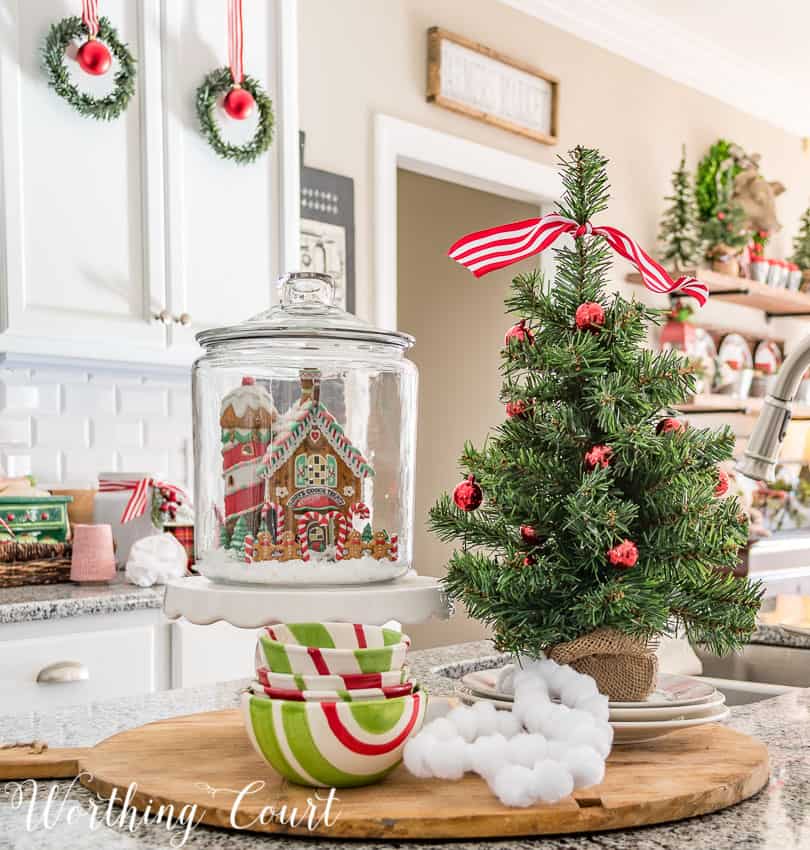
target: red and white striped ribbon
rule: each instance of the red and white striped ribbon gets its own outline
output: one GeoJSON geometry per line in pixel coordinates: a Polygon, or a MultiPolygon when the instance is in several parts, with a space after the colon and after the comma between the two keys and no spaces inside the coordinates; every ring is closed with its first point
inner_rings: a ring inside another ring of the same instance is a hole
{"type": "Polygon", "coordinates": [[[15,533],[5,520],[0,517],[0,526],[6,530],[11,536],[13,538],[16,536],[15,533]]]}
{"type": "Polygon", "coordinates": [[[87,28],[91,38],[95,38],[99,31],[98,8],[98,0],[82,0],[82,20],[87,28]]]}
{"type": "Polygon", "coordinates": [[[244,78],[243,65],[243,27],[242,0],[228,0],[228,49],[229,65],[234,84],[241,84],[244,78]]]}
{"type": "Polygon", "coordinates": [[[124,524],[144,514],[147,506],[149,488],[167,489],[175,496],[179,494],[186,498],[185,492],[178,486],[147,477],[147,478],[127,480],[113,480],[103,479],[99,480],[99,492],[113,492],[132,491],[132,495],[127,503],[119,521],[124,524]]]}
{"type": "Polygon", "coordinates": [[[635,265],[648,289],[663,294],[676,292],[696,299],[702,307],[708,298],[708,287],[694,277],[682,276],[673,280],[663,267],[643,250],[634,240],[618,229],[608,226],[593,226],[589,221],[583,224],[559,214],[550,214],[539,218],[528,219],[468,234],[460,239],[450,249],[447,255],[479,277],[539,253],[549,247],[562,235],[571,234],[577,239],[587,235],[601,236],[614,251],[635,265]]]}

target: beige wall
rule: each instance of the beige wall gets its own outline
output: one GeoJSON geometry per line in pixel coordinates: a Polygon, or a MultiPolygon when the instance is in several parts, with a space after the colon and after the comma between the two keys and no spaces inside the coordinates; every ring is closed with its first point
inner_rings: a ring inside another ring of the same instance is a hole
{"type": "MultiPolygon", "coordinates": [[[[505,332],[514,321],[504,315],[503,303],[513,273],[534,267],[530,260],[478,280],[445,258],[446,250],[459,232],[483,228],[493,221],[516,220],[538,214],[534,206],[404,171],[398,172],[398,276],[400,281],[398,307],[401,325],[410,329],[418,339],[410,356],[420,369],[420,396],[417,447],[414,563],[421,574],[442,575],[453,546],[444,544],[426,530],[426,516],[440,492],[451,490],[460,479],[457,460],[466,439],[480,446],[489,429],[503,420],[503,406],[498,399],[501,385],[499,353],[505,332]]],[[[459,612],[450,622],[408,628],[416,646],[435,645],[482,637],[485,629],[459,612]]]]}
{"type": "MultiPolygon", "coordinates": [[[[775,256],[781,256],[810,197],[810,156],[802,153],[799,139],[682,85],[676,83],[493,0],[300,0],[300,126],[307,132],[306,160],[309,164],[351,176],[355,181],[358,314],[372,316],[372,122],[375,112],[387,114],[546,163],[553,163],[558,152],[579,143],[598,146],[611,159],[610,176],[615,191],[608,222],[626,230],[644,245],[652,249],[671,171],[678,159],[681,143],[686,143],[692,165],[716,137],[723,135],[762,155],[766,176],[782,180],[789,189],[778,201],[785,230],[774,242],[775,256]],[[425,102],[426,29],[436,24],[544,69],[561,79],[560,146],[548,147],[425,102]]],[[[760,318],[742,308],[707,308],[707,316],[756,328],[760,318]]]]}

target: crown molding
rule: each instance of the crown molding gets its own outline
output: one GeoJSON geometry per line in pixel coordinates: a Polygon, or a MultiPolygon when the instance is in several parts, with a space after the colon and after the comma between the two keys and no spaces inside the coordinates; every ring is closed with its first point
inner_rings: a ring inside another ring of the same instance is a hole
{"type": "Polygon", "coordinates": [[[661,16],[652,13],[633,0],[611,0],[610,4],[599,0],[498,0],[504,4],[534,17],[667,77],[726,103],[731,106],[798,136],[810,136],[810,108],[802,108],[801,83],[763,69],[760,63],[720,46],[661,16]]]}

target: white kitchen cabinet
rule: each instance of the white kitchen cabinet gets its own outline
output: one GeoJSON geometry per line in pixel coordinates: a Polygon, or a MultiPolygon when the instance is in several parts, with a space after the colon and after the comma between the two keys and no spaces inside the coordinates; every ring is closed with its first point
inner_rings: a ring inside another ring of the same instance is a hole
{"type": "MultiPolygon", "coordinates": [[[[13,355],[63,356],[123,362],[187,364],[196,354],[192,333],[204,326],[243,318],[268,306],[269,284],[281,270],[297,265],[298,187],[296,0],[275,0],[245,8],[245,70],[261,80],[273,101],[276,124],[273,146],[254,164],[243,166],[218,158],[198,134],[193,94],[207,72],[227,63],[226,4],[176,0],[108,0],[103,9],[138,60],[137,91],[123,115],[110,123],[81,117],[48,88],[39,55],[49,26],[68,10],[47,0],[7,0],[0,35],[0,351],[13,355]],[[185,327],[172,320],[187,312],[192,325],[185,327]],[[163,311],[170,317],[167,324],[154,317],[163,311]]],[[[82,88],[99,94],[109,89],[112,75],[92,79],[67,60],[82,88]]],[[[247,127],[222,118],[226,132],[250,132],[247,127]]]]}
{"type": "Polygon", "coordinates": [[[0,713],[39,711],[48,712],[62,706],[153,692],[170,688],[170,626],[160,611],[150,610],[92,616],[72,617],[28,623],[8,624],[0,627],[0,713]]]}
{"type": "Polygon", "coordinates": [[[241,629],[224,622],[207,625],[198,625],[182,620],[172,624],[172,687],[190,687],[242,678],[254,678],[254,653],[259,629],[241,629]]]}

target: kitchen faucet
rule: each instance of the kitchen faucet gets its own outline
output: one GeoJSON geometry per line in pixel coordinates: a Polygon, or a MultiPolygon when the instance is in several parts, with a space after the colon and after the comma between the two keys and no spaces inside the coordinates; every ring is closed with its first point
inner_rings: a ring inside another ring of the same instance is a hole
{"type": "Polygon", "coordinates": [[[810,366],[810,336],[807,336],[785,360],[779,372],[772,391],[764,400],[762,410],[747,445],[743,458],[738,462],[736,469],[751,479],[771,481],[774,477],[774,472],[781,444],[784,439],[791,416],[792,405],[805,372],[810,366]]]}

